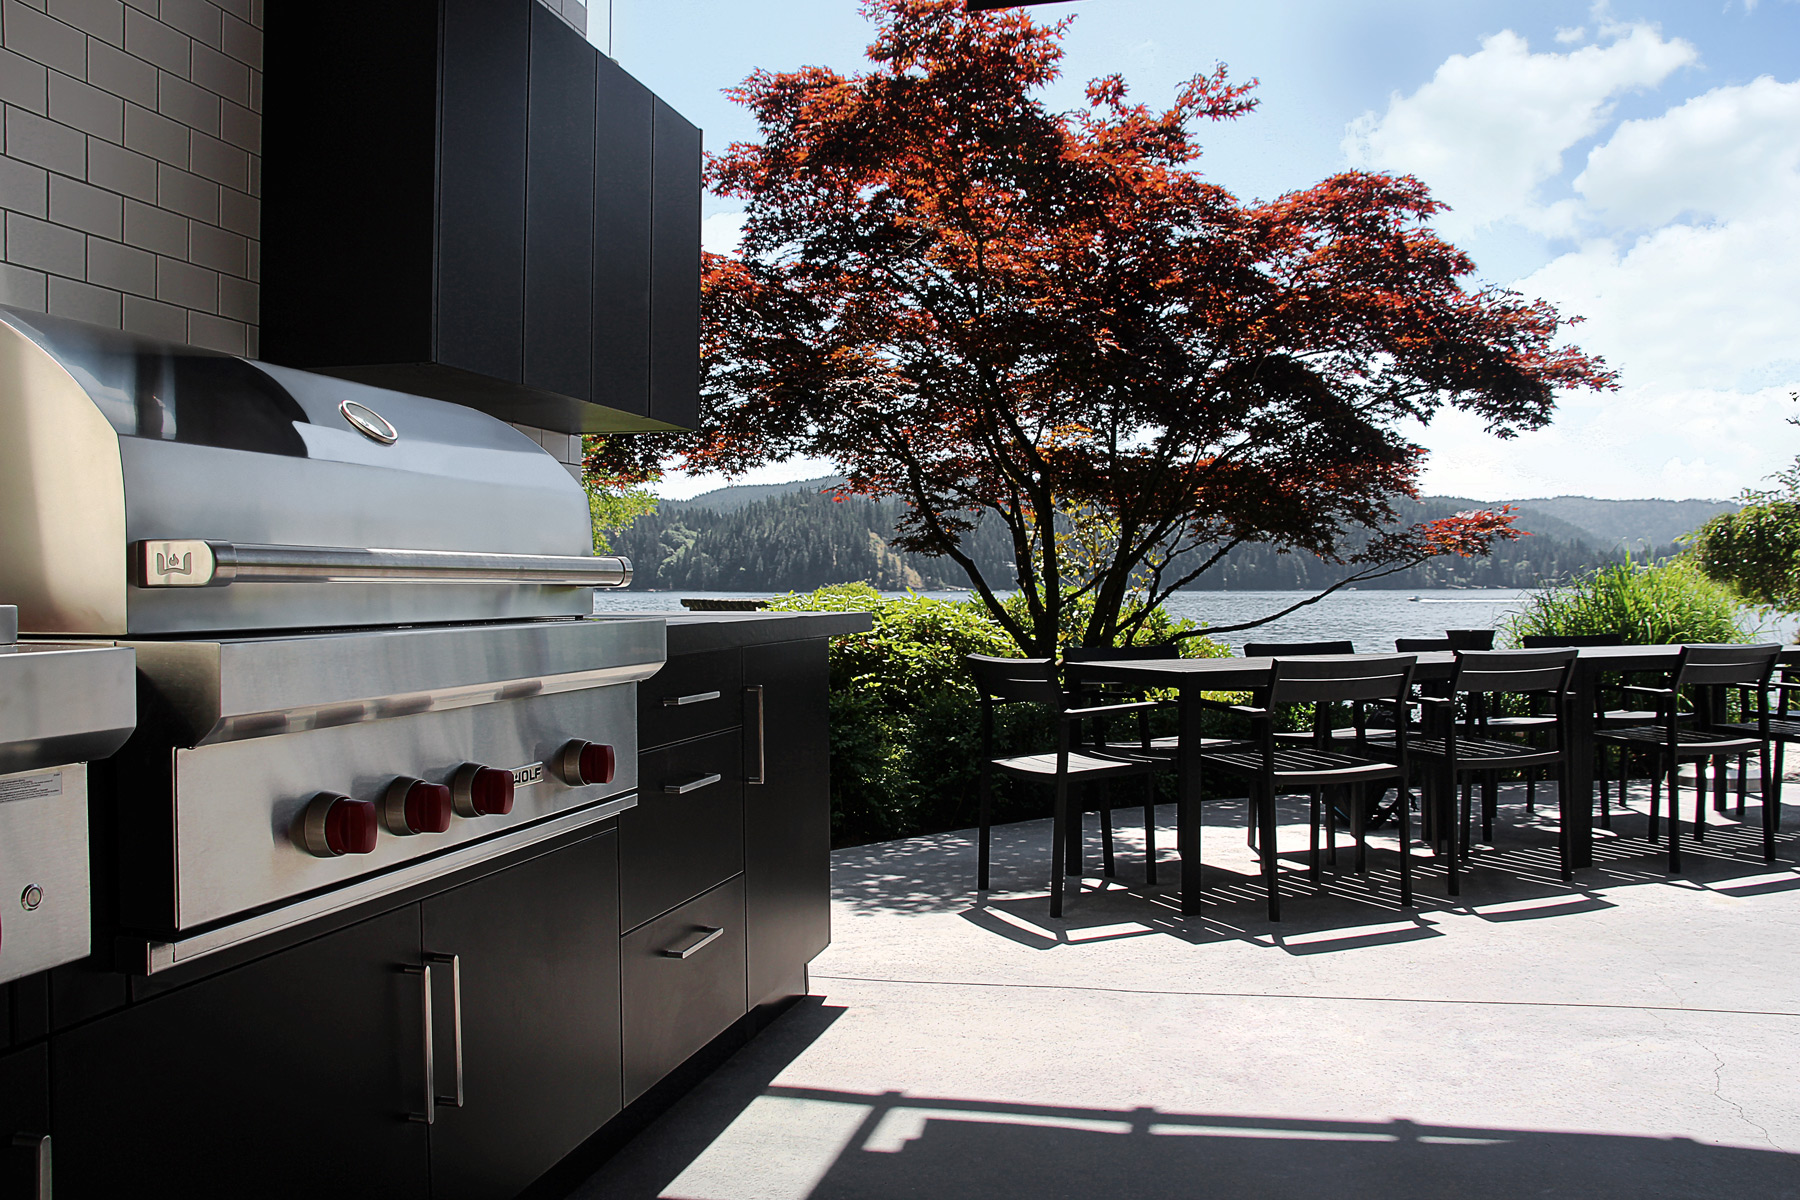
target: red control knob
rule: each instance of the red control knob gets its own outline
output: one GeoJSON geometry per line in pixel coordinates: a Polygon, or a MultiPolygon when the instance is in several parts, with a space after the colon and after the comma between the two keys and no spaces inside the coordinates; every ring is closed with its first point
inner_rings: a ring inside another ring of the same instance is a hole
{"type": "Polygon", "coordinates": [[[302,823],[303,839],[307,849],[316,856],[330,858],[350,854],[366,854],[375,851],[378,834],[378,818],[375,804],[332,793],[322,793],[307,806],[302,823]]]}
{"type": "Polygon", "coordinates": [[[455,811],[461,816],[472,817],[509,814],[513,807],[515,784],[512,772],[477,764],[470,763],[460,767],[453,778],[452,788],[455,811]]]}
{"type": "Polygon", "coordinates": [[[453,806],[451,787],[440,784],[433,784],[411,777],[398,777],[389,785],[384,802],[384,815],[389,829],[396,834],[405,835],[446,832],[450,825],[453,806]]]}
{"type": "Polygon", "coordinates": [[[616,757],[614,747],[607,744],[594,743],[577,739],[568,743],[560,754],[560,773],[567,784],[573,787],[597,784],[607,784],[613,781],[616,769],[616,757]]]}

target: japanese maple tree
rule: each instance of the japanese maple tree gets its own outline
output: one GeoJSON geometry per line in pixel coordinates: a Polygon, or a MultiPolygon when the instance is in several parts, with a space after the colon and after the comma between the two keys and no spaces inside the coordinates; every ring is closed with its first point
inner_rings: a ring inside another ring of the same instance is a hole
{"type": "Polygon", "coordinates": [[[733,472],[802,455],[836,463],[851,493],[904,499],[901,548],[951,558],[1026,653],[1052,654],[1073,613],[1086,644],[1129,640],[1152,607],[1247,542],[1308,551],[1345,564],[1343,587],[1447,553],[1477,554],[1515,533],[1506,512],[1476,512],[1399,530],[1391,500],[1414,494],[1424,452],[1406,432],[1448,406],[1475,413],[1498,438],[1547,424],[1557,389],[1613,386],[1600,360],[1556,343],[1559,313],[1502,288],[1469,285],[1473,262],[1428,227],[1440,206],[1417,179],[1351,171],[1270,201],[1244,202],[1199,174],[1196,126],[1250,113],[1252,83],[1231,83],[1223,67],[1192,78],[1163,110],[1134,103],[1117,75],[1089,83],[1085,109],[1051,112],[1040,94],[1058,75],[1065,21],[1041,25],[1019,10],[968,15],[960,0],[868,0],[863,9],[877,27],[869,71],[849,77],[820,67],[756,73],[729,94],[754,112],[763,137],[710,158],[709,186],[746,204],[740,255],[706,257],[703,425],[695,434],[607,439],[590,466],[623,479],[677,455],[685,467],[733,472]],[[1012,537],[1015,579],[986,579],[963,544],[980,520],[999,520],[1012,537]]]}

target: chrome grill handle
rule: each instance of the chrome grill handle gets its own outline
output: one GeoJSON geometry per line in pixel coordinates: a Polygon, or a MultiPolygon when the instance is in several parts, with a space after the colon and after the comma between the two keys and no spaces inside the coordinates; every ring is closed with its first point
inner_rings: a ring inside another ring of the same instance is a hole
{"type": "Polygon", "coordinates": [[[614,556],[549,556],[457,551],[240,544],[199,539],[141,540],[132,545],[133,583],[145,589],[221,587],[237,583],[377,583],[413,582],[622,588],[632,582],[631,560],[614,556]]]}

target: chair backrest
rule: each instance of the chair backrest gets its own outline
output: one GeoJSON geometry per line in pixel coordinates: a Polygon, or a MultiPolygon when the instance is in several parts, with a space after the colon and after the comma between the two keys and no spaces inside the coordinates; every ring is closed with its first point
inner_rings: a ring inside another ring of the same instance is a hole
{"type": "Polygon", "coordinates": [[[1675,679],[1675,686],[1765,685],[1783,648],[1779,643],[1753,645],[1699,644],[1683,646],[1675,679]]]}
{"type": "Polygon", "coordinates": [[[1454,650],[1471,651],[1486,651],[1492,649],[1496,630],[1491,629],[1480,629],[1446,630],[1446,638],[1450,643],[1450,648],[1454,650]]]}
{"type": "Polygon", "coordinates": [[[1625,644],[1623,635],[1611,633],[1582,635],[1527,635],[1521,638],[1521,646],[1525,649],[1539,649],[1559,647],[1587,647],[1620,646],[1625,644]]]}
{"type": "Polygon", "coordinates": [[[1395,643],[1396,651],[1403,653],[1414,653],[1438,651],[1447,651],[1453,649],[1449,638],[1398,638],[1395,643]]]}
{"type": "Polygon", "coordinates": [[[1369,655],[1365,656],[1277,658],[1273,663],[1268,703],[1272,705],[1299,703],[1401,699],[1409,691],[1416,658],[1405,655],[1369,655]]]}
{"type": "Polygon", "coordinates": [[[1279,657],[1345,655],[1355,653],[1353,643],[1347,640],[1308,642],[1253,642],[1244,644],[1243,651],[1244,657],[1279,657]]]}
{"type": "Polygon", "coordinates": [[[1060,706],[1065,699],[1057,680],[1054,660],[1047,658],[1030,659],[969,655],[966,660],[984,700],[1019,701],[1060,706]]]}
{"type": "Polygon", "coordinates": [[[1065,650],[1062,658],[1066,662],[1113,661],[1129,661],[1177,658],[1181,656],[1179,647],[1171,644],[1149,644],[1123,647],[1073,647],[1065,650]]]}
{"type": "Polygon", "coordinates": [[[1578,652],[1573,648],[1540,650],[1460,651],[1457,655],[1457,668],[1452,684],[1454,692],[1518,694],[1567,691],[1578,652]]]}

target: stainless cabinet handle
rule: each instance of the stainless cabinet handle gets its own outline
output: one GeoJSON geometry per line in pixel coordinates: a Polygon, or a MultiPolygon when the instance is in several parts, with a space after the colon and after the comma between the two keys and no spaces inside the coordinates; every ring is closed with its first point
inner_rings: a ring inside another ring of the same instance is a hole
{"type": "Polygon", "coordinates": [[[420,976],[422,980],[422,998],[424,1065],[424,1113],[409,1113],[407,1119],[434,1126],[436,1106],[432,970],[433,963],[428,961],[421,966],[407,965],[401,969],[406,973],[420,976]]]}
{"type": "Polygon", "coordinates": [[[436,1097],[436,1102],[458,1108],[464,1107],[465,1092],[462,1001],[461,990],[460,959],[458,955],[427,954],[423,957],[428,964],[449,965],[451,973],[452,1001],[453,1073],[454,1086],[452,1095],[436,1097]]]}
{"type": "Polygon", "coordinates": [[[744,689],[747,696],[753,696],[755,701],[755,769],[745,782],[754,785],[764,785],[767,781],[765,711],[764,689],[762,685],[751,685],[744,689]]]}
{"type": "Polygon", "coordinates": [[[682,948],[669,947],[659,951],[662,956],[680,959],[688,958],[706,946],[723,936],[725,931],[723,927],[704,928],[694,931],[698,936],[682,948]]]}
{"type": "Polygon", "coordinates": [[[711,773],[698,776],[679,783],[671,782],[662,784],[662,790],[664,794],[677,795],[686,794],[720,782],[723,777],[717,773],[711,773]]]}
{"type": "Polygon", "coordinates": [[[719,690],[710,691],[678,696],[666,696],[661,700],[664,707],[679,707],[718,699],[722,696],[719,690]]]}
{"type": "Polygon", "coordinates": [[[20,1134],[13,1137],[12,1145],[19,1158],[29,1163],[22,1163],[31,1180],[31,1190],[29,1194],[33,1200],[52,1200],[52,1164],[50,1135],[20,1134]]]}

